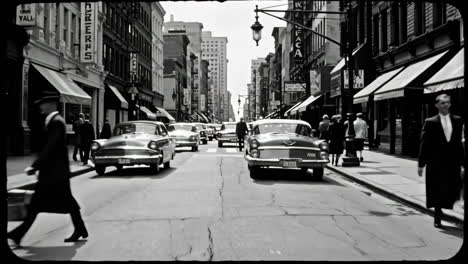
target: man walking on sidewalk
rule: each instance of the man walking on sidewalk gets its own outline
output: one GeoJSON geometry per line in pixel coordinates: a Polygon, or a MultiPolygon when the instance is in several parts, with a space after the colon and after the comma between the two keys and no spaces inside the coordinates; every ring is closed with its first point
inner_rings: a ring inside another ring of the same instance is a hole
{"type": "Polygon", "coordinates": [[[437,95],[435,105],[439,112],[436,116],[426,119],[422,130],[421,141],[418,163],[418,175],[422,176],[424,167],[426,167],[426,205],[428,209],[434,207],[434,226],[438,228],[442,228],[441,219],[443,215],[442,208],[447,209],[453,209],[453,205],[460,197],[460,192],[462,184],[461,179],[461,174],[464,169],[463,165],[464,159],[464,151],[462,143],[462,131],[463,123],[460,117],[449,114],[449,109],[451,105],[449,96],[445,94],[437,95]]]}
{"type": "Polygon", "coordinates": [[[242,151],[245,136],[248,132],[248,129],[246,123],[244,122],[244,118],[241,117],[239,122],[236,124],[236,133],[238,138],[239,150],[242,151]]]}
{"type": "Polygon", "coordinates": [[[84,156],[83,165],[87,165],[88,163],[90,151],[90,147],[92,142],[95,138],[95,133],[94,128],[90,122],[89,120],[89,116],[87,113],[85,120],[80,126],[81,144],[84,154],[84,156]]]}
{"type": "Polygon", "coordinates": [[[71,192],[70,183],[70,173],[68,153],[65,137],[66,129],[64,120],[59,114],[57,110],[59,96],[46,93],[41,99],[35,102],[39,106],[41,113],[46,116],[45,123],[47,138],[45,145],[40,154],[33,164],[24,171],[29,175],[34,175],[35,171],[39,170],[36,186],[28,208],[27,215],[23,223],[7,234],[8,238],[13,240],[18,247],[22,239],[32,225],[39,213],[44,212],[50,213],[69,214],[75,229],[73,233],[70,237],[65,239],[65,242],[75,242],[81,237],[86,238],[88,234],[80,213],[80,207],[71,192]]]}
{"type": "Polygon", "coordinates": [[[80,125],[84,122],[84,119],[85,117],[83,113],[80,113],[77,118],[73,124],[73,130],[75,133],[75,144],[73,154],[73,160],[76,161],[77,161],[77,155],[79,151],[80,160],[83,162],[84,157],[83,156],[83,152],[81,146],[81,138],[79,130],[80,125]]]}
{"type": "Polygon", "coordinates": [[[368,134],[368,126],[365,120],[363,120],[363,114],[361,113],[357,113],[357,118],[354,122],[355,137],[354,142],[355,140],[355,147],[357,152],[359,152],[360,159],[361,163],[363,161],[363,157],[362,153],[364,146],[365,139],[367,138],[368,134]]]}

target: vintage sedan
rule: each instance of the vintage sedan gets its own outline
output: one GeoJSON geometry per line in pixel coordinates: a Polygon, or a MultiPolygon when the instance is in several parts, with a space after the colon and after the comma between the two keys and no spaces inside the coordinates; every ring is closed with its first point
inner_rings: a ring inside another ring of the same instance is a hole
{"type": "Polygon", "coordinates": [[[217,134],[221,129],[222,124],[214,123],[213,122],[210,126],[214,129],[213,134],[215,139],[217,139],[217,134]]]}
{"type": "Polygon", "coordinates": [[[164,168],[170,168],[170,161],[174,159],[175,153],[175,141],[169,137],[168,131],[162,122],[154,121],[130,121],[121,123],[115,126],[112,137],[108,139],[98,139],[93,141],[91,145],[91,158],[95,166],[96,172],[100,175],[104,174],[106,167],[115,166],[120,171],[124,166],[143,165],[149,165],[152,170],[157,174],[160,170],[160,165],[164,163],[164,168]]]}
{"type": "Polygon", "coordinates": [[[207,144],[208,139],[207,130],[204,124],[202,123],[193,123],[197,129],[200,135],[200,140],[201,140],[203,144],[207,144]]]}
{"type": "Polygon", "coordinates": [[[252,124],[252,132],[245,140],[245,158],[248,163],[248,168],[253,179],[260,169],[265,167],[294,168],[302,170],[305,173],[311,168],[315,177],[322,179],[324,172],[324,168],[329,161],[328,142],[313,137],[311,127],[307,122],[300,120],[278,119],[266,119],[257,121],[252,124]]]}
{"type": "Polygon", "coordinates": [[[198,151],[198,147],[200,142],[200,135],[196,127],[193,123],[186,123],[181,122],[177,123],[171,124],[167,127],[171,138],[175,139],[176,147],[191,147],[193,151],[198,151]]]}
{"type": "Polygon", "coordinates": [[[221,126],[221,127],[218,133],[217,132],[218,147],[223,147],[224,142],[225,143],[232,143],[237,144],[238,138],[237,140],[236,127],[236,122],[224,122],[221,126]]]}

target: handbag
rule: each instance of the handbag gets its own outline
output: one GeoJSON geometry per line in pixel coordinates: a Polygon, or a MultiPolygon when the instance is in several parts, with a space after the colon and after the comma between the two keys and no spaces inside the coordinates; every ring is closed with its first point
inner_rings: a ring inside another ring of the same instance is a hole
{"type": "Polygon", "coordinates": [[[24,220],[27,214],[27,210],[30,203],[34,191],[30,190],[18,189],[13,189],[8,191],[7,201],[8,203],[8,221],[19,221],[24,220]]]}

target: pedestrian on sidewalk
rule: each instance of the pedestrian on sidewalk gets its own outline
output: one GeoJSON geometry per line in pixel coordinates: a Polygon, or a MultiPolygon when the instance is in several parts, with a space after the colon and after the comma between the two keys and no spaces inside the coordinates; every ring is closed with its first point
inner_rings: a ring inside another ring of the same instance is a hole
{"type": "Polygon", "coordinates": [[[426,167],[426,207],[430,208],[434,207],[434,226],[438,228],[442,227],[441,220],[443,213],[442,209],[453,209],[453,205],[460,197],[460,192],[462,184],[461,180],[461,176],[464,170],[463,164],[464,160],[464,151],[462,143],[462,130],[463,122],[460,117],[449,113],[449,109],[451,105],[450,97],[446,94],[441,94],[436,97],[435,105],[439,112],[438,115],[426,119],[421,134],[421,140],[418,163],[418,175],[422,176],[424,167],[426,167]]]}
{"type": "Polygon", "coordinates": [[[335,115],[331,117],[333,118],[332,119],[328,129],[329,139],[330,140],[329,145],[329,154],[331,154],[332,158],[332,165],[338,166],[338,162],[340,157],[343,152],[344,148],[345,132],[345,127],[343,123],[341,121],[341,115],[335,115]],[[336,154],[336,158],[335,160],[335,156],[336,154]]]}
{"type": "Polygon", "coordinates": [[[84,119],[85,117],[83,113],[80,113],[77,117],[73,124],[73,130],[75,134],[74,143],[73,160],[76,161],[77,161],[77,155],[79,152],[80,160],[82,163],[83,161],[83,152],[81,148],[81,138],[79,130],[79,126],[84,122],[84,119]]]}
{"type": "Polygon", "coordinates": [[[83,165],[87,165],[88,163],[90,151],[90,147],[92,142],[95,138],[95,131],[89,119],[88,113],[85,117],[85,121],[80,125],[81,144],[84,154],[84,156],[83,165]]]}
{"type": "Polygon", "coordinates": [[[80,207],[71,192],[70,183],[69,179],[71,175],[69,165],[68,152],[65,139],[66,129],[65,121],[59,114],[57,110],[59,98],[56,94],[45,93],[43,97],[34,103],[39,106],[41,114],[46,116],[45,127],[47,138],[45,145],[40,154],[30,167],[26,168],[25,171],[28,175],[34,175],[37,170],[39,173],[32,198],[28,208],[27,215],[23,223],[6,235],[19,247],[22,239],[34,222],[38,214],[42,212],[65,214],[70,214],[73,225],[75,229],[72,235],[64,240],[66,242],[75,242],[81,237],[86,238],[88,234],[80,213],[80,207]]]}
{"type": "Polygon", "coordinates": [[[330,123],[329,116],[325,114],[324,116],[323,114],[322,120],[319,124],[318,131],[319,129],[319,139],[322,139],[328,142],[329,139],[328,132],[329,127],[330,123]]]}
{"type": "Polygon", "coordinates": [[[362,112],[357,114],[357,119],[353,122],[354,126],[355,134],[355,139],[354,139],[356,151],[360,152],[359,153],[361,163],[363,161],[363,157],[362,152],[364,147],[364,143],[367,138],[368,134],[368,125],[364,119],[363,120],[363,116],[362,112]]]}
{"type": "Polygon", "coordinates": [[[236,132],[238,140],[239,147],[239,151],[243,151],[242,150],[244,144],[244,140],[245,136],[248,132],[248,128],[246,123],[245,122],[243,117],[241,117],[239,122],[236,125],[236,132]]]}
{"type": "Polygon", "coordinates": [[[108,118],[106,117],[104,124],[100,133],[99,139],[108,139],[110,138],[112,133],[111,126],[110,126],[108,118]]]}

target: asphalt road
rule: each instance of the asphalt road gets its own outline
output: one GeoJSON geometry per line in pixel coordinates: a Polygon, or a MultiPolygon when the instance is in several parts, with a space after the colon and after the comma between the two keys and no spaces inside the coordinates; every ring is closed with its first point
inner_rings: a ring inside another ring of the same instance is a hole
{"type": "MultiPolygon", "coordinates": [[[[251,180],[243,155],[232,147],[218,149],[216,140],[202,146],[198,152],[191,152],[189,148],[179,148],[170,169],[162,169],[160,174],[156,176],[147,168],[128,168],[119,174],[108,168],[104,177],[92,172],[71,179],[73,193],[80,204],[89,233],[88,239],[75,243],[64,243],[63,239],[72,233],[73,227],[69,215],[49,214],[40,214],[32,228],[23,239],[22,248],[12,248],[15,255],[28,260],[80,260],[84,261],[173,260],[324,260],[352,261],[357,260],[435,260],[452,258],[459,250],[463,242],[463,231],[458,227],[450,226],[443,230],[433,228],[433,218],[385,198],[328,171],[322,181],[318,181],[311,175],[301,175],[292,171],[266,169],[259,179],[251,180]]],[[[9,222],[9,231],[20,222],[9,222]]]]}

